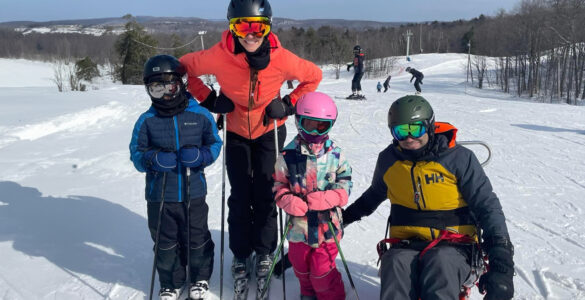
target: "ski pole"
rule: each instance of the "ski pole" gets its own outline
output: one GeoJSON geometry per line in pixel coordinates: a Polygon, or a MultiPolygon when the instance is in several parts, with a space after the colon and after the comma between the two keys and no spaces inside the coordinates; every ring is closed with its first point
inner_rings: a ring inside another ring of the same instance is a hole
{"type": "Polygon", "coordinates": [[[331,231],[335,241],[338,250],[341,258],[351,286],[355,294],[357,299],[359,300],[359,296],[356,289],[354,284],[350,273],[346,262],[341,248],[336,235],[331,221],[328,222],[328,223],[330,231],[331,231]]]}
{"type": "MultiPolygon", "coordinates": [[[[278,137],[277,120],[275,119],[273,120],[274,124],[275,148],[276,153],[275,158],[278,159],[279,153],[278,137]]],[[[280,251],[284,251],[283,250],[282,248],[284,244],[282,242],[284,239],[283,232],[283,224],[282,215],[283,213],[281,208],[279,208],[279,217],[280,235],[283,236],[281,240],[280,247],[281,247],[280,251]]],[[[286,300],[286,294],[285,273],[285,269],[283,264],[282,267],[282,278],[283,296],[283,300],[286,300]]],[[[274,263],[276,261],[273,261],[273,265],[274,263]]]]}
{"type": "Polygon", "coordinates": [[[223,153],[222,157],[223,161],[222,166],[222,194],[221,223],[221,227],[220,258],[220,300],[222,299],[223,293],[223,280],[224,258],[224,230],[225,208],[225,195],[226,161],[226,133],[227,129],[226,120],[226,113],[222,114],[223,118],[223,153]]]}
{"type": "Polygon", "coordinates": [[[187,300],[191,299],[190,298],[191,277],[190,254],[191,249],[190,240],[190,199],[190,181],[191,169],[188,167],[186,167],[186,193],[187,203],[186,207],[187,207],[186,211],[187,233],[187,265],[186,269],[187,273],[186,277],[187,289],[188,293],[187,300]]]}
{"type": "Polygon", "coordinates": [[[274,257],[265,283],[261,294],[260,299],[264,299],[264,296],[270,283],[271,277],[273,273],[275,267],[275,263],[278,258],[278,257],[281,252],[285,238],[289,231],[292,220],[292,218],[288,218],[290,219],[287,221],[286,230],[285,228],[284,233],[281,237],[281,239],[280,244],[274,257]]]}
{"type": "Polygon", "coordinates": [[[164,200],[166,185],[167,173],[163,172],[162,186],[161,197],[161,202],[159,206],[159,210],[158,217],[156,234],[155,241],[154,257],[152,270],[149,299],[152,300],[153,291],[154,287],[155,272],[157,264],[158,246],[160,235],[160,230],[162,215],[163,214],[164,200]]]}

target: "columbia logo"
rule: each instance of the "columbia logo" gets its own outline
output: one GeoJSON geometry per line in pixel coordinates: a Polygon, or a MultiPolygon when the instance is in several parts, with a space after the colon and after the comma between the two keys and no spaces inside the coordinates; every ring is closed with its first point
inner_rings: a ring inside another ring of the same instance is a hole
{"type": "Polygon", "coordinates": [[[198,124],[195,122],[185,122],[184,125],[187,126],[194,126],[198,124]]]}

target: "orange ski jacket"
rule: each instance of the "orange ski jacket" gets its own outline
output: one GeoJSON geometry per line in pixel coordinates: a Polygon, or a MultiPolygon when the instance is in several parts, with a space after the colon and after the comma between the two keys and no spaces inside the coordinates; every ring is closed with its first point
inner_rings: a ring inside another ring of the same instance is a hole
{"type": "MultiPolygon", "coordinates": [[[[266,68],[258,71],[250,68],[245,53],[234,54],[235,42],[230,31],[226,30],[223,34],[221,41],[209,49],[190,53],[180,58],[181,63],[187,68],[188,80],[188,89],[194,97],[201,101],[207,98],[211,90],[197,77],[207,74],[213,74],[221,87],[221,92],[235,103],[235,110],[227,114],[227,130],[249,139],[255,139],[274,129],[273,121],[265,127],[262,122],[265,112],[265,107],[274,99],[280,97],[280,88],[286,80],[296,80],[300,82],[295,90],[289,94],[293,105],[305,93],[315,91],[322,78],[322,70],[311,62],[300,58],[281,46],[280,42],[274,33],[270,33],[267,37],[271,45],[270,62],[266,68]]],[[[282,125],[287,119],[278,120],[278,126],[282,125]]]]}

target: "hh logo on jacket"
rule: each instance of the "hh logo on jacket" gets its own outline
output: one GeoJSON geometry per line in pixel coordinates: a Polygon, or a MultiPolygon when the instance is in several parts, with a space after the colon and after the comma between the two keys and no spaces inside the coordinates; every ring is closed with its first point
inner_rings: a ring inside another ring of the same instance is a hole
{"type": "Polygon", "coordinates": [[[427,185],[433,183],[445,182],[443,175],[440,173],[435,173],[433,174],[426,174],[424,175],[425,179],[427,185]]]}

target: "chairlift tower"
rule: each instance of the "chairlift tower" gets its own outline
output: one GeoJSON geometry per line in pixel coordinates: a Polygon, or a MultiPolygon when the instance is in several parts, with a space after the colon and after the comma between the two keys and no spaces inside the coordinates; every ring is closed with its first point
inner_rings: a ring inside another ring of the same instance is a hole
{"type": "Polygon", "coordinates": [[[408,29],[405,35],[406,35],[407,40],[406,57],[407,61],[409,61],[411,60],[409,56],[410,43],[410,39],[413,35],[412,31],[409,29],[408,29]]]}

